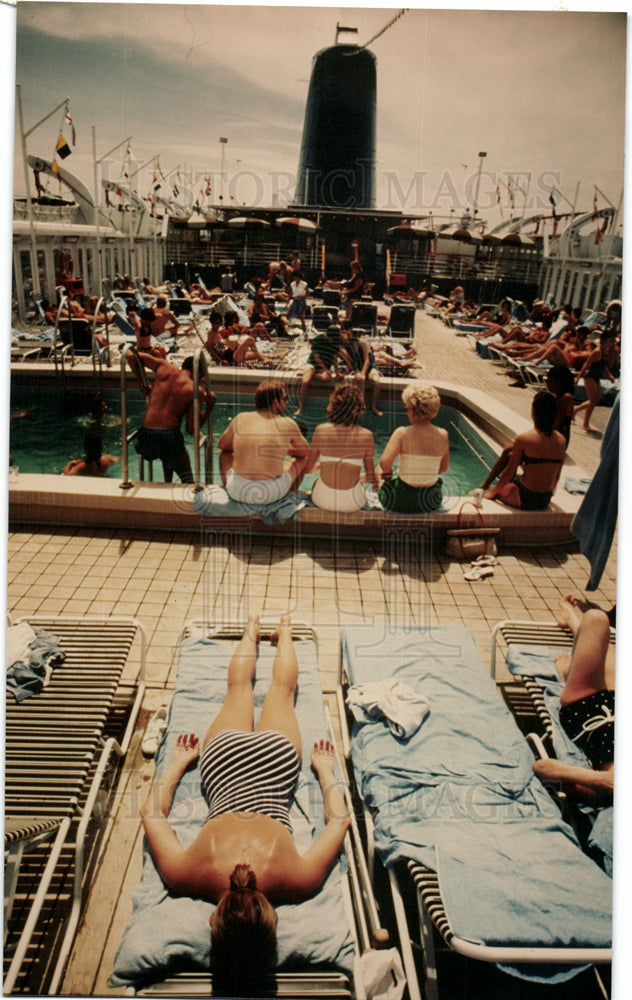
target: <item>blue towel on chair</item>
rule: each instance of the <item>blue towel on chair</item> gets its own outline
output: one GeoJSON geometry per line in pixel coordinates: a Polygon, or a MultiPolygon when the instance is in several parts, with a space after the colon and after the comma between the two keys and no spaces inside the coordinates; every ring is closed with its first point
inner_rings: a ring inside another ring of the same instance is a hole
{"type": "Polygon", "coordinates": [[[14,696],[16,701],[20,702],[33,695],[38,693],[47,685],[51,670],[65,661],[65,654],[59,645],[59,640],[57,636],[39,627],[33,627],[33,639],[29,645],[25,657],[7,665],[7,688],[14,696]]]}
{"type": "Polygon", "coordinates": [[[291,492],[279,500],[269,504],[247,504],[233,500],[222,487],[211,485],[194,495],[193,506],[196,513],[200,515],[225,516],[243,516],[255,514],[267,525],[275,525],[288,522],[297,517],[301,509],[308,505],[308,499],[291,492]]]}
{"type": "Polygon", "coordinates": [[[602,440],[599,465],[580,507],[571,524],[571,531],[579,541],[581,550],[590,562],[591,572],[586,590],[593,591],[597,589],[610,552],[618,516],[619,457],[619,429],[620,423],[619,396],[617,396],[602,440]]]}

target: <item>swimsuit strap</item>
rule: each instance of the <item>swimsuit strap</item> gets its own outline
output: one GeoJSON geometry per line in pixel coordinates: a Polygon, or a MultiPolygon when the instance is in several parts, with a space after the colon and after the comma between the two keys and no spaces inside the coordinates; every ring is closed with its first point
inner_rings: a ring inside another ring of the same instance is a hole
{"type": "Polygon", "coordinates": [[[530,456],[523,452],[521,462],[524,465],[547,464],[562,464],[563,459],[559,459],[539,457],[530,456]]]}
{"type": "Polygon", "coordinates": [[[320,459],[321,462],[327,462],[338,463],[345,462],[353,465],[362,466],[363,462],[363,458],[354,458],[339,456],[330,456],[321,454],[320,459]]]}

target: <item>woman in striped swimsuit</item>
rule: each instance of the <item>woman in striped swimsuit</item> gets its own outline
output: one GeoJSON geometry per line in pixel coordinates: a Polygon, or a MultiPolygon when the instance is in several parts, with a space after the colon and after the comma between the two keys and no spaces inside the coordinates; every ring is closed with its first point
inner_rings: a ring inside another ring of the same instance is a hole
{"type": "Polygon", "coordinates": [[[211,919],[211,936],[215,982],[244,987],[243,976],[262,975],[273,963],[276,942],[276,915],[272,904],[299,902],[316,894],[338,856],[350,821],[345,801],[334,776],[333,747],[323,739],[312,748],[311,760],[323,793],[326,825],[301,857],[293,842],[289,813],[301,759],[301,737],[293,705],[299,670],[288,615],[269,639],[276,647],[272,681],[255,730],[253,686],[259,632],[258,617],[252,616],[229,664],[226,699],[203,739],[200,765],[203,789],[210,808],[207,819],[191,846],[183,850],[167,818],[177,786],[186,769],[197,760],[200,748],[196,735],[179,735],[172,763],[155,785],[141,812],[146,837],[155,863],[167,887],[176,894],[206,899],[217,904],[211,919]]]}

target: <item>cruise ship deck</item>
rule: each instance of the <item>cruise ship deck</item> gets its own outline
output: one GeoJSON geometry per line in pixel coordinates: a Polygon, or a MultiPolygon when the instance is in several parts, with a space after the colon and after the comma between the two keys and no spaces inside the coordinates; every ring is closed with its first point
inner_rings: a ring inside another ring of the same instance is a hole
{"type": "MultiPolygon", "coordinates": [[[[560,598],[570,593],[608,611],[616,601],[616,539],[598,590],[585,594],[590,569],[576,542],[552,545],[507,544],[500,533],[498,564],[490,577],[472,582],[464,580],[463,565],[447,558],[442,544],[430,549],[414,538],[374,537],[372,541],[350,539],[337,532],[321,539],[287,534],[254,535],[127,528],[9,524],[8,555],[8,610],[14,618],[33,613],[122,614],[137,616],[148,632],[147,693],[107,823],[76,939],[61,988],[67,995],[114,995],[124,992],[107,986],[114,956],[131,909],[131,895],[140,877],[142,836],[137,804],[153,778],[154,763],[143,758],[140,748],[144,729],[153,711],[170,701],[177,665],[177,646],[182,625],[191,618],[245,621],[247,613],[261,608],[268,619],[289,610],[295,620],[311,624],[318,632],[322,686],[325,691],[335,686],[340,626],[384,619],[392,623],[463,625],[472,632],[484,661],[489,662],[491,629],[502,618],[553,620],[560,598]]],[[[512,384],[505,369],[477,357],[465,338],[418,310],[416,338],[425,378],[451,381],[486,393],[490,408],[500,404],[528,419],[532,392],[512,384]]],[[[579,418],[571,431],[570,455],[591,476],[598,466],[601,435],[585,433],[579,418]]],[[[602,406],[595,411],[593,423],[603,432],[610,412],[602,406]]]]}

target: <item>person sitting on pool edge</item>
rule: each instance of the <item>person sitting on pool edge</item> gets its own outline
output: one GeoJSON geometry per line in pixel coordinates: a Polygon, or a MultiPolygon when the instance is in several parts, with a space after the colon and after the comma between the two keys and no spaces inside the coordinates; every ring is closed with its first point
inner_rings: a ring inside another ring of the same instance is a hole
{"type": "Polygon", "coordinates": [[[440,409],[441,401],[436,388],[417,379],[407,385],[402,393],[402,400],[410,425],[397,427],[385,447],[379,462],[378,475],[383,480],[377,494],[385,510],[396,513],[418,514],[437,510],[442,504],[442,483],[440,474],[448,470],[450,459],[448,431],[434,426],[431,422],[440,409]],[[398,460],[398,475],[392,479],[393,465],[398,460]]]}
{"type": "Polygon", "coordinates": [[[318,424],[313,434],[310,453],[306,470],[308,474],[319,465],[319,476],[312,489],[311,496],[313,503],[319,508],[337,512],[351,512],[359,510],[365,506],[367,498],[361,476],[363,465],[366,475],[366,479],[375,490],[377,482],[374,464],[374,439],[370,430],[360,426],[365,407],[363,394],[357,385],[342,384],[333,389],[327,408],[328,423],[318,424]]]}
{"type": "Polygon", "coordinates": [[[237,502],[266,505],[277,502],[290,492],[297,489],[304,474],[309,452],[309,445],[297,423],[284,415],[288,400],[287,389],[282,380],[267,380],[260,383],[255,391],[255,411],[237,413],[220,437],[218,443],[221,476],[228,495],[237,502]]]}
{"type": "Polygon", "coordinates": [[[295,417],[301,414],[311,382],[315,378],[324,381],[339,380],[343,379],[344,356],[341,341],[341,328],[337,323],[331,323],[325,332],[317,335],[311,342],[309,355],[303,369],[299,393],[298,405],[295,411],[295,417]]]}
{"type": "Polygon", "coordinates": [[[500,500],[510,506],[533,511],[545,510],[549,504],[558,482],[565,456],[567,443],[562,433],[554,429],[558,413],[557,399],[548,391],[541,391],[534,396],[532,408],[533,429],[517,435],[509,451],[504,450],[482,485],[485,498],[500,500]],[[517,475],[520,466],[524,469],[521,475],[517,475]],[[490,485],[499,476],[496,486],[490,485]]]}
{"type": "Polygon", "coordinates": [[[172,762],[155,784],[140,811],[149,849],[163,881],[172,894],[203,899],[217,904],[210,920],[214,994],[257,997],[274,962],[276,947],[276,905],[306,901],[317,893],[337,860],[351,819],[343,795],[335,778],[333,746],[324,738],[313,745],[310,758],[323,795],[325,826],[301,856],[294,843],[289,812],[301,766],[302,742],[294,705],[299,673],[289,614],[281,617],[278,629],[269,639],[276,648],[271,683],[255,728],[253,684],[259,639],[259,617],[251,615],[244,633],[229,662],[225,702],[210,724],[201,746],[196,734],[179,734],[172,762]],[[168,819],[178,782],[199,757],[203,793],[209,807],[208,816],[192,845],[184,849],[168,819]]]}

